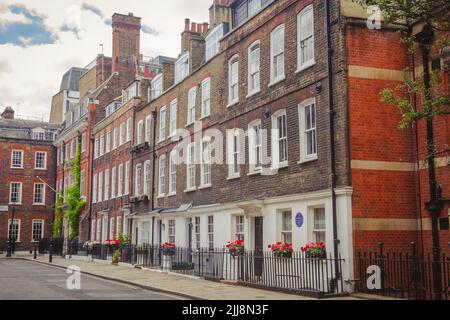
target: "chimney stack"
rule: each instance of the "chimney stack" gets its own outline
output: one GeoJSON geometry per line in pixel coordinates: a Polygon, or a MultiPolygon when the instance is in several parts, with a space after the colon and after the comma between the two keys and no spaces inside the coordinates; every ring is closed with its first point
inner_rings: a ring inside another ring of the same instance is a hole
{"type": "Polygon", "coordinates": [[[218,25],[222,23],[227,23],[231,24],[231,11],[229,6],[231,1],[227,0],[213,0],[213,5],[209,8],[210,14],[210,25],[211,29],[218,25]]]}
{"type": "Polygon", "coordinates": [[[136,68],[134,60],[139,61],[140,57],[140,41],[141,19],[140,17],[135,17],[132,12],[127,15],[119,14],[115,13],[112,17],[113,41],[112,68],[112,72],[130,72],[135,73],[136,68]]]}
{"type": "Polygon", "coordinates": [[[14,119],[14,116],[15,112],[12,108],[12,107],[9,106],[5,108],[1,115],[2,119],[14,119]]]}

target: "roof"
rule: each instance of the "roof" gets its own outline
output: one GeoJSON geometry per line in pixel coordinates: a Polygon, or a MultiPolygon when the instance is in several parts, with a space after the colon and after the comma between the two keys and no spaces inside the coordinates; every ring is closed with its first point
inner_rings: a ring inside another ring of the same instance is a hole
{"type": "Polygon", "coordinates": [[[52,135],[46,140],[53,140],[53,132],[58,129],[59,125],[46,122],[38,121],[27,120],[17,119],[0,119],[0,138],[23,139],[31,139],[31,133],[33,129],[42,128],[43,130],[50,131],[52,135]]]}
{"type": "Polygon", "coordinates": [[[60,91],[67,90],[79,92],[79,82],[80,78],[84,73],[88,71],[88,69],[78,68],[72,68],[64,74],[61,84],[60,89],[60,91]]]}

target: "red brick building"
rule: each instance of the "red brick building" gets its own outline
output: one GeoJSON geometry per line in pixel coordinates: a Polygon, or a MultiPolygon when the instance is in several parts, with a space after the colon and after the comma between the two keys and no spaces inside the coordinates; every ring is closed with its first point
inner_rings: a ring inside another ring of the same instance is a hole
{"type": "Polygon", "coordinates": [[[0,245],[3,247],[8,239],[15,239],[15,250],[20,251],[27,251],[33,249],[35,243],[39,243],[39,239],[51,237],[51,226],[54,212],[53,205],[55,198],[55,192],[56,152],[52,144],[54,139],[57,126],[42,121],[26,120],[14,117],[14,110],[7,106],[1,114],[0,123],[0,236],[0,245]]]}

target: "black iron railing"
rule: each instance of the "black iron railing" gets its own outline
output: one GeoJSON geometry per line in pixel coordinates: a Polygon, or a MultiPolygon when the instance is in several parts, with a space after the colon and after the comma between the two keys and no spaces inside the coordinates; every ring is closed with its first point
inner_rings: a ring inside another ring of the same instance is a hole
{"type": "Polygon", "coordinates": [[[381,242],[376,250],[357,253],[357,273],[359,273],[359,278],[357,290],[363,292],[406,299],[419,300],[431,300],[435,299],[435,294],[433,286],[433,263],[437,263],[441,264],[442,276],[442,298],[446,300],[450,300],[450,258],[443,254],[438,262],[433,261],[433,257],[431,253],[423,254],[417,254],[415,244],[412,242],[410,252],[386,252],[381,242]]]}
{"type": "MultiPolygon", "coordinates": [[[[211,280],[224,280],[233,281],[243,285],[274,290],[299,293],[320,297],[327,295],[345,294],[344,286],[342,278],[335,279],[336,272],[335,267],[337,265],[342,268],[343,259],[335,259],[331,257],[318,258],[307,258],[304,253],[294,252],[291,257],[277,257],[272,252],[246,251],[239,254],[232,254],[225,248],[207,248],[193,249],[177,247],[173,255],[166,255],[159,245],[125,245],[120,248],[121,254],[121,262],[140,266],[146,268],[158,269],[166,271],[201,277],[211,280]]],[[[93,246],[91,252],[93,259],[111,260],[114,249],[108,246],[99,244],[93,246]]]]}

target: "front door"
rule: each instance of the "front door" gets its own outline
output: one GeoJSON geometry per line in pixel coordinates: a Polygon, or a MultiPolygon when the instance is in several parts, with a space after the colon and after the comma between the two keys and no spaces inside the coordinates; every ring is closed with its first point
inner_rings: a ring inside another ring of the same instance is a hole
{"type": "Polygon", "coordinates": [[[264,246],[263,241],[263,217],[255,217],[254,229],[255,241],[254,245],[255,249],[254,260],[255,276],[262,276],[263,257],[263,250],[264,246]]]}

